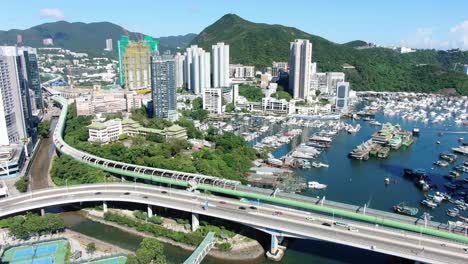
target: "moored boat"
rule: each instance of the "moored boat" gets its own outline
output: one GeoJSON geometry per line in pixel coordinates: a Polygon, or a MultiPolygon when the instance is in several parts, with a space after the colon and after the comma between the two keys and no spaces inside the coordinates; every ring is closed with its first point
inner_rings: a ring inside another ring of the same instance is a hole
{"type": "Polygon", "coordinates": [[[387,158],[389,156],[390,148],[388,147],[385,147],[381,148],[378,152],[378,157],[381,158],[387,158]]]}
{"type": "Polygon", "coordinates": [[[415,207],[411,207],[407,206],[403,203],[401,203],[392,207],[398,213],[411,216],[415,216],[419,211],[419,209],[415,207]]]}
{"type": "Polygon", "coordinates": [[[322,184],[318,182],[314,181],[309,181],[308,183],[308,187],[312,189],[323,189],[327,188],[327,185],[326,184],[322,184]]]}

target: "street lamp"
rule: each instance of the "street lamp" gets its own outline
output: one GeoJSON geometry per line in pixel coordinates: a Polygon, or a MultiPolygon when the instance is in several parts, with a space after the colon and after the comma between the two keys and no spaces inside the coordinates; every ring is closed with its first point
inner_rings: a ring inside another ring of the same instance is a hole
{"type": "Polygon", "coordinates": [[[65,179],[67,194],[69,192],[68,183],[68,178],[65,179]]]}
{"type": "Polygon", "coordinates": [[[134,178],[134,188],[136,191],[136,180],[138,179],[134,178]]]}

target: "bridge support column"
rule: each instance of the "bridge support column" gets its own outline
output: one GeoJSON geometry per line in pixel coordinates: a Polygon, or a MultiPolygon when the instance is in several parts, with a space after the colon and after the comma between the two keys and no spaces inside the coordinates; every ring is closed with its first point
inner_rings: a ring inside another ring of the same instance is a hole
{"type": "Polygon", "coordinates": [[[192,213],[192,217],[191,226],[192,232],[196,231],[199,227],[199,215],[195,213],[192,213]]]}
{"type": "Polygon", "coordinates": [[[147,211],[148,217],[152,217],[153,215],[152,205],[147,205],[147,211]]]}
{"type": "Polygon", "coordinates": [[[280,261],[284,255],[286,248],[286,247],[279,245],[283,239],[283,237],[282,236],[278,237],[277,235],[273,234],[271,234],[271,242],[270,249],[266,254],[267,258],[274,261],[280,261]]]}
{"type": "Polygon", "coordinates": [[[105,201],[103,201],[103,211],[104,213],[108,212],[107,202],[105,201]]]}
{"type": "Polygon", "coordinates": [[[46,209],[42,208],[40,210],[40,215],[43,216],[45,215],[45,210],[46,209]]]}

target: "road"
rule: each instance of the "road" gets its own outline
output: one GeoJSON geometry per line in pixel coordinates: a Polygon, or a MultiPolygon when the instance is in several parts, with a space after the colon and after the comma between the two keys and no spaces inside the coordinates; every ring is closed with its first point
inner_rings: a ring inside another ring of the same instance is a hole
{"type": "Polygon", "coordinates": [[[330,216],[326,216],[267,204],[255,205],[240,201],[236,199],[194,193],[183,190],[137,184],[101,184],[74,186],[73,187],[42,190],[24,195],[0,200],[0,217],[22,211],[84,201],[113,201],[132,202],[165,207],[224,219],[248,225],[261,230],[269,229],[275,232],[280,232],[285,236],[290,236],[302,238],[313,238],[370,250],[423,262],[436,263],[468,263],[467,245],[435,237],[388,228],[378,227],[364,223],[345,220],[348,226],[342,227],[334,225],[335,220],[344,221],[330,216]],[[201,209],[207,200],[210,207],[206,210],[201,209]],[[352,227],[358,231],[350,231],[348,227],[352,227]],[[326,222],[331,226],[324,226],[326,222]]]}

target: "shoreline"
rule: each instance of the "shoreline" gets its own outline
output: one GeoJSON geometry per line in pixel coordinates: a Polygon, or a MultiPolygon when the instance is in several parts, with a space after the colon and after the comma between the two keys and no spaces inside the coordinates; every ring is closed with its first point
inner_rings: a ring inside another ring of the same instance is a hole
{"type": "MultiPolygon", "coordinates": [[[[213,257],[220,260],[234,260],[242,262],[243,261],[249,261],[256,260],[261,257],[265,256],[265,251],[260,243],[255,240],[251,241],[233,245],[233,249],[229,251],[222,251],[212,248],[208,254],[208,256],[213,257]]],[[[187,251],[193,252],[196,247],[182,243],[174,241],[170,239],[162,237],[156,237],[150,234],[143,232],[137,231],[137,230],[108,221],[104,220],[103,218],[93,214],[88,211],[83,210],[84,215],[87,219],[117,228],[121,230],[138,236],[155,238],[160,241],[180,248],[187,251]]]]}

